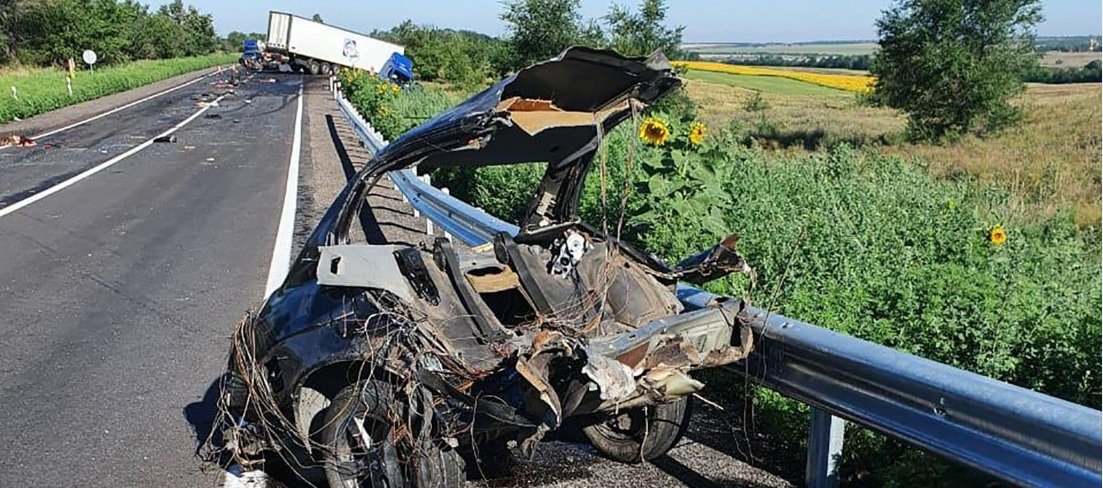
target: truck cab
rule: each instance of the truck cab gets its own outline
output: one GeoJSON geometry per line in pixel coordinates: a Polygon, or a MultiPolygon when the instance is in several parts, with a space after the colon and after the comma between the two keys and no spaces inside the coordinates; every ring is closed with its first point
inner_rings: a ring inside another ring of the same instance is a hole
{"type": "Polygon", "coordinates": [[[395,83],[400,86],[406,86],[413,81],[414,77],[412,60],[399,52],[393,53],[380,70],[379,76],[384,79],[395,83]]]}

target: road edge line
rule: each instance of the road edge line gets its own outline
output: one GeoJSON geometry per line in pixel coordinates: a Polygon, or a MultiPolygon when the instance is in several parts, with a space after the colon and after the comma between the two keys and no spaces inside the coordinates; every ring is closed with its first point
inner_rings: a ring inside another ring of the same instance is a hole
{"type": "Polygon", "coordinates": [[[205,112],[213,105],[224,97],[218,97],[211,105],[207,105],[171,128],[121,154],[80,173],[41,192],[6,207],[0,208],[0,219],[58,192],[113,165],[153,144],[156,139],[170,135],[205,112]]]}
{"type": "Polygon", "coordinates": [[[264,294],[266,298],[282,284],[289,270],[291,257],[291,249],[294,226],[294,222],[298,201],[298,187],[302,131],[303,103],[304,84],[300,82],[289,166],[284,198],[264,294]]]}
{"type": "MultiPolygon", "coordinates": [[[[298,203],[299,168],[301,156],[302,121],[304,86],[305,82],[300,81],[291,151],[284,198],[268,273],[264,295],[266,300],[282,284],[290,268],[292,239],[293,235],[295,215],[298,203]]],[[[225,469],[221,488],[262,488],[267,486],[267,474],[260,470],[247,470],[236,464],[225,469]]]]}
{"type": "Polygon", "coordinates": [[[221,70],[210,73],[204,74],[192,80],[146,97],[115,108],[108,111],[63,127],[32,136],[31,139],[35,140],[47,137],[79,126],[99,119],[161,96],[197,82],[222,71],[221,70]]]}

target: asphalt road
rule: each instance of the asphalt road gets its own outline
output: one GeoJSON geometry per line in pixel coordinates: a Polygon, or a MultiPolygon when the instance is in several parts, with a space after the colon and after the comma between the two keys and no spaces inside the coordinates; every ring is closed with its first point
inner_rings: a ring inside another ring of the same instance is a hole
{"type": "MultiPolygon", "coordinates": [[[[0,486],[215,486],[221,473],[202,473],[193,456],[198,434],[202,437],[214,398],[211,385],[222,369],[230,331],[243,314],[261,301],[285,187],[300,76],[276,76],[275,84],[250,80],[175,132],[176,143],[153,143],[98,173],[0,218],[0,413],[0,432],[6,444],[0,451],[0,486]]],[[[197,113],[197,101],[216,97],[215,77],[41,140],[36,148],[0,148],[0,212],[73,176],[119,156],[197,113]]]]}

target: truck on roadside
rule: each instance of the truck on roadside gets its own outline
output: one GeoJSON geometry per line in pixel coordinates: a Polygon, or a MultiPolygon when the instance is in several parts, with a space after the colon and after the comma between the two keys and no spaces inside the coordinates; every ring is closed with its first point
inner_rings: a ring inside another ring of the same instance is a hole
{"type": "MultiPolygon", "coordinates": [[[[372,38],[366,35],[284,12],[270,11],[265,53],[296,71],[317,75],[330,75],[344,68],[360,69],[379,74],[396,54],[404,59],[404,47],[372,38]]],[[[400,76],[413,73],[407,68],[400,76]]],[[[399,84],[410,81],[400,79],[399,84]]]]}
{"type": "Polygon", "coordinates": [[[267,62],[265,55],[265,42],[255,39],[244,39],[242,49],[242,54],[239,59],[239,63],[247,68],[258,70],[262,69],[267,62]]]}

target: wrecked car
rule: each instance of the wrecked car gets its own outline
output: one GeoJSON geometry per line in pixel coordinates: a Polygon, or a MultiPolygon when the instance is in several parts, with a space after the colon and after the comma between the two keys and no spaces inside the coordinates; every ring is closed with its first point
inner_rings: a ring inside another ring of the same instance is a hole
{"type": "Polygon", "coordinates": [[[281,287],[236,329],[221,398],[227,447],[239,463],[267,452],[279,454],[289,465],[323,470],[330,486],[460,486],[466,472],[478,472],[510,453],[530,456],[544,438],[567,425],[576,425],[603,456],[631,464],[664,455],[682,433],[688,418],[687,397],[704,386],[688,374],[693,370],[735,362],[747,356],[752,339],[738,299],[695,311],[685,311],[674,293],[677,282],[700,283],[750,269],[736,251],[734,236],[673,267],[578,218],[579,192],[606,133],[680,85],[663,54],[631,59],[609,51],[572,47],[556,58],[524,69],[403,135],[375,155],[348,183],[304,246],[281,287]],[[469,249],[440,237],[430,244],[352,243],[350,228],[359,223],[368,191],[389,171],[414,167],[421,171],[450,166],[501,165],[545,161],[546,171],[517,235],[499,234],[489,243],[469,249]]]}

